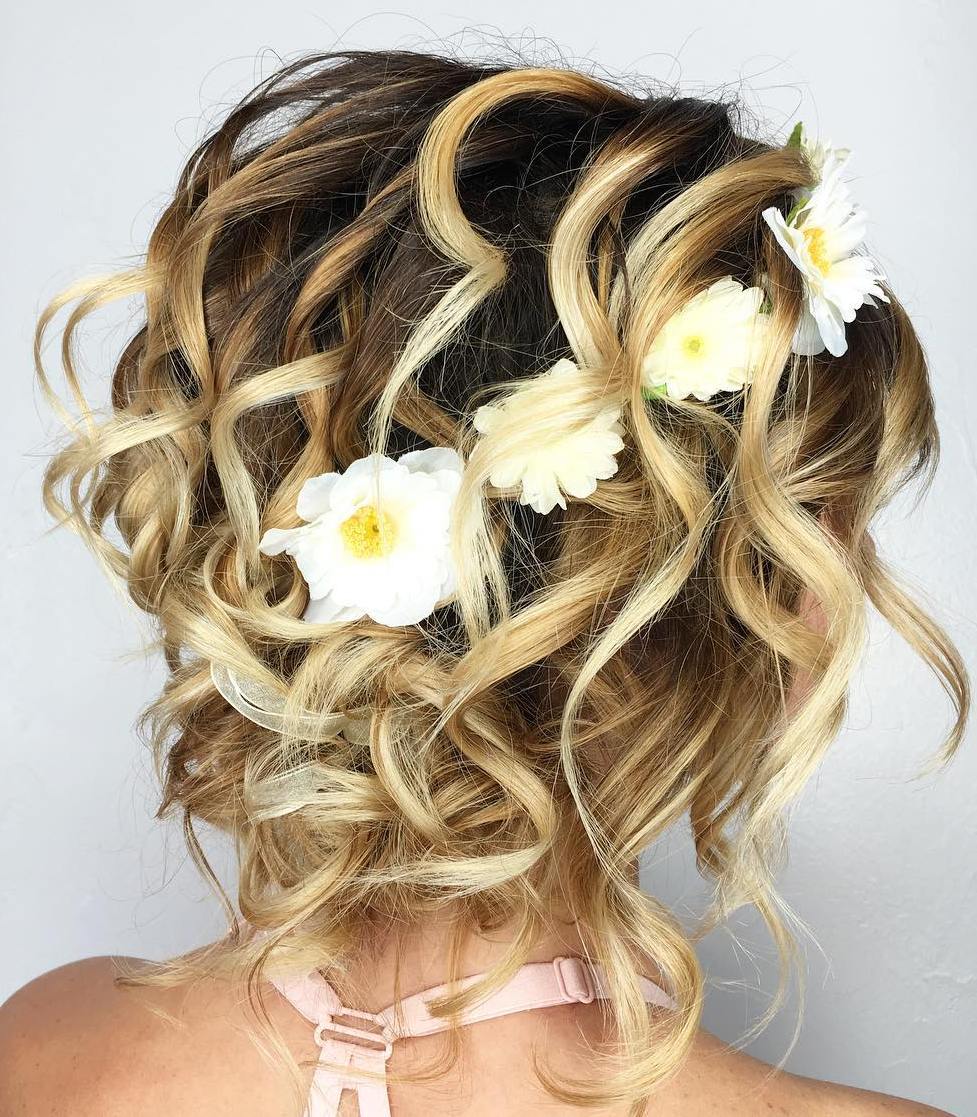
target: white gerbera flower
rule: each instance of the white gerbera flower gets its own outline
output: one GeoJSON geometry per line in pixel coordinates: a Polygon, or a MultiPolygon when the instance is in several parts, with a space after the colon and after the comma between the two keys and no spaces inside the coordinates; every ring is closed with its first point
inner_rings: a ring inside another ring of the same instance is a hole
{"type": "Polygon", "coordinates": [[[588,394],[587,378],[572,360],[562,359],[546,372],[520,384],[503,402],[484,405],[477,409],[473,421],[477,432],[492,439],[492,467],[489,482],[498,489],[521,487],[519,502],[542,514],[547,514],[557,506],[566,509],[566,496],[584,500],[593,494],[599,481],[612,477],[617,471],[616,455],[623,447],[620,404],[598,401],[582,421],[569,420],[564,430],[542,437],[527,426],[526,414],[536,405],[549,406],[562,395],[568,398],[588,394]]]}
{"type": "MultiPolygon", "coordinates": [[[[819,181],[824,177],[825,169],[828,165],[842,166],[850,157],[850,149],[834,147],[830,141],[810,141],[806,136],[802,122],[797,122],[787,142],[787,146],[796,146],[802,150],[814,174],[815,180],[819,181]]],[[[798,195],[809,195],[810,188],[797,192],[798,195]]]]}
{"type": "Polygon", "coordinates": [[[819,179],[812,189],[797,192],[795,205],[787,217],[776,206],[764,210],[762,216],[804,279],[805,303],[794,340],[793,351],[801,355],[814,355],[826,349],[835,357],[846,353],[845,323],[853,322],[858,308],[874,299],[889,301],[879,283],[886,278],[872,257],[856,252],[866,236],[865,212],[855,205],[841,176],[849,152],[824,145],[811,146],[801,142],[819,179]]]}
{"type": "Polygon", "coordinates": [[[292,554],[309,588],[310,599],[303,618],[312,623],[351,622],[366,616],[385,626],[417,624],[454,592],[455,582],[449,539],[450,517],[461,479],[462,463],[454,449],[435,448],[405,454],[396,461],[377,453],[355,461],[342,473],[324,474],[307,480],[298,496],[297,513],[306,523],[295,529],[266,531],[259,548],[266,555],[292,554]]]}
{"type": "Polygon", "coordinates": [[[642,380],[645,391],[650,394],[665,394],[674,399],[695,398],[705,402],[718,392],[739,390],[751,382],[756,366],[761,358],[768,321],[761,309],[766,295],[760,287],[745,287],[728,275],[697,294],[669,318],[655,338],[642,366],[642,380]]]}

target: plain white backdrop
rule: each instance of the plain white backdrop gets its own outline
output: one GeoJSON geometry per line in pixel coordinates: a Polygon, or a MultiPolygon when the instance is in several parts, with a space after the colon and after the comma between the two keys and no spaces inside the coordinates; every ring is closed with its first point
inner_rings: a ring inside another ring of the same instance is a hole
{"type": "MultiPolygon", "coordinates": [[[[691,92],[737,94],[773,135],[802,118],[809,130],[853,148],[857,195],[871,216],[871,241],[927,345],[945,446],[932,495],[912,516],[904,503],[879,527],[880,546],[929,599],[973,668],[977,663],[977,588],[973,556],[977,460],[972,301],[975,13],[968,0],[823,1],[816,7],[760,0],[574,4],[527,0],[417,2],[394,13],[348,3],[236,0],[172,0],[164,6],[101,0],[82,5],[51,0],[10,6],[0,20],[4,173],[1,179],[3,392],[0,485],[0,725],[0,998],[45,969],[95,952],[164,957],[222,932],[219,910],[185,860],[177,826],[155,823],[156,778],[133,724],[162,679],[157,661],[139,655],[149,631],[70,534],[48,532],[39,499],[40,472],[56,431],[32,382],[29,344],[33,321],[45,300],[77,275],[121,265],[139,253],[191,146],[253,82],[300,52],[345,47],[424,47],[472,54],[499,51],[503,37],[529,59],[643,74],[691,92]]],[[[783,878],[783,894],[815,936],[807,944],[809,983],[805,1024],[787,1065],[797,1072],[918,1098],[965,1116],[977,1114],[977,759],[972,741],[943,775],[912,781],[948,723],[940,689],[897,639],[876,623],[846,729],[792,817],[792,858],[783,878]]],[[[765,1007],[773,982],[772,949],[747,911],[701,947],[710,982],[706,1024],[727,1041],[737,1041],[765,1007]]],[[[703,901],[685,833],[677,833],[646,862],[646,886],[691,916],[703,901]]],[[[126,318],[117,314],[89,339],[89,383],[103,400],[111,358],[125,337],[126,318]]],[[[775,1062],[789,1043],[795,1016],[787,1010],[749,1049],[775,1062]]],[[[218,867],[229,877],[228,857],[214,844],[218,867]]]]}

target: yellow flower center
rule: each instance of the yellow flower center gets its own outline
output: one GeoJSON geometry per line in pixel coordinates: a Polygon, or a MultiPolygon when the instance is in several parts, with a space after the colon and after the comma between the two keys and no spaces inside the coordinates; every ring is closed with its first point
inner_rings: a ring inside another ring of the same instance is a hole
{"type": "Polygon", "coordinates": [[[822,274],[826,274],[830,268],[831,263],[825,242],[825,233],[823,229],[816,226],[811,227],[806,225],[801,229],[810,259],[822,274]]]}
{"type": "Polygon", "coordinates": [[[367,505],[360,508],[340,524],[339,531],[349,552],[357,558],[374,558],[389,555],[393,549],[396,541],[396,525],[390,516],[373,505],[367,505]]]}
{"type": "Polygon", "coordinates": [[[695,358],[702,355],[705,348],[705,339],[700,335],[689,335],[683,339],[682,348],[687,356],[695,358]]]}

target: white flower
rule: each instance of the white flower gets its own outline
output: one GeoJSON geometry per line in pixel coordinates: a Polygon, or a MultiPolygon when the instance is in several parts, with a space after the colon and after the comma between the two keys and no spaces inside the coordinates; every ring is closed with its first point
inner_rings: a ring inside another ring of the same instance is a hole
{"type": "MultiPolygon", "coordinates": [[[[802,122],[798,122],[794,127],[786,143],[786,147],[795,147],[801,150],[812,171],[816,184],[824,177],[826,166],[831,165],[841,166],[847,162],[851,154],[850,148],[835,148],[830,141],[812,141],[808,139],[802,122]]],[[[809,196],[813,187],[804,187],[793,192],[795,202],[801,202],[809,196]]]]}
{"type": "MultiPolygon", "coordinates": [[[[833,147],[830,141],[819,141],[811,142],[802,136],[800,146],[805,155],[817,181],[823,180],[827,168],[841,168],[850,158],[850,149],[833,147]]],[[[809,194],[810,190],[804,192],[809,194]]]]}
{"type": "Polygon", "coordinates": [[[620,403],[580,404],[592,394],[586,377],[571,360],[562,359],[546,372],[520,384],[503,402],[479,406],[473,420],[477,432],[491,438],[492,467],[489,480],[498,489],[521,487],[519,502],[544,515],[558,505],[565,510],[567,495],[582,500],[594,494],[598,481],[613,477],[618,467],[615,455],[623,449],[620,403]],[[569,416],[589,405],[589,413],[576,421],[571,417],[561,431],[547,434],[534,431],[530,420],[535,408],[550,409],[562,396],[567,399],[569,416]]]}
{"type": "Polygon", "coordinates": [[[428,616],[440,602],[454,593],[455,580],[450,548],[449,531],[452,508],[460,483],[462,466],[459,456],[452,449],[434,448],[406,454],[395,461],[378,453],[353,462],[344,473],[330,473],[308,479],[298,496],[297,513],[306,523],[295,529],[266,531],[259,548],[266,555],[292,554],[309,588],[310,599],[303,619],[312,623],[350,622],[366,616],[385,626],[413,625],[428,616]]]}
{"type": "Polygon", "coordinates": [[[740,390],[751,381],[757,364],[761,358],[768,321],[762,310],[765,294],[759,287],[745,287],[728,275],[697,294],[669,318],[655,338],[642,366],[642,380],[645,390],[652,393],[663,390],[672,399],[684,399],[691,396],[705,402],[718,392],[740,390]]]}
{"type": "Polygon", "coordinates": [[[776,206],[764,210],[762,216],[804,279],[805,303],[795,336],[793,350],[800,355],[814,355],[826,349],[836,357],[846,353],[845,324],[853,321],[859,307],[876,299],[889,300],[879,284],[885,277],[872,257],[856,252],[866,236],[865,212],[855,205],[841,176],[848,156],[848,152],[823,145],[814,146],[802,144],[819,179],[813,188],[795,194],[796,204],[787,217],[776,206]]]}

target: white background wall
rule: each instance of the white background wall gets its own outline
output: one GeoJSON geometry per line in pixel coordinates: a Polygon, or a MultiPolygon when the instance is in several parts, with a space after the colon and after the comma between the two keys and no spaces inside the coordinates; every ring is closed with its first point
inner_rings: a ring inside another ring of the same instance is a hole
{"type": "MultiPolygon", "coordinates": [[[[178,834],[154,824],[155,778],[132,724],[162,678],[158,665],[135,656],[146,630],[71,535],[47,532],[38,497],[40,471],[55,430],[32,384],[28,340],[37,309],[67,280],[139,253],[186,153],[207,126],[281,56],[337,46],[430,46],[475,51],[501,33],[532,58],[553,59],[557,43],[568,58],[615,71],[638,71],[689,90],[736,93],[775,130],[800,117],[815,131],[855,149],[856,192],[873,219],[872,242],[927,343],[946,448],[935,489],[920,511],[889,516],[880,533],[882,546],[931,598],[973,667],[977,662],[977,593],[973,553],[977,409],[973,366],[974,8],[967,0],[823,0],[818,6],[747,0],[579,4],[541,0],[446,0],[410,4],[410,14],[375,14],[354,4],[241,0],[170,0],[165,6],[98,0],[10,5],[2,19],[2,329],[0,648],[0,997],[45,968],[91,953],[118,952],[161,958],[219,932],[219,913],[185,861],[178,834]]],[[[785,895],[821,944],[809,947],[810,988],[805,1026],[788,1064],[795,1071],[919,1098],[965,1115],[977,1114],[977,874],[977,756],[971,744],[943,776],[909,783],[947,723],[940,690],[895,638],[876,625],[846,731],[794,814],[792,862],[782,881],[785,895]]],[[[746,915],[702,946],[712,983],[706,1023],[733,1042],[759,1014],[771,987],[772,950],[746,915]]],[[[684,834],[647,866],[648,887],[681,907],[696,911],[702,899],[684,834]]],[[[109,359],[123,332],[96,333],[88,356],[101,398],[109,359]]],[[[775,1061],[787,1046],[794,1018],[787,1012],[750,1049],[775,1061]]]]}

